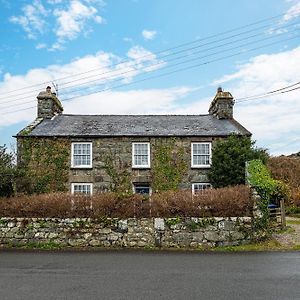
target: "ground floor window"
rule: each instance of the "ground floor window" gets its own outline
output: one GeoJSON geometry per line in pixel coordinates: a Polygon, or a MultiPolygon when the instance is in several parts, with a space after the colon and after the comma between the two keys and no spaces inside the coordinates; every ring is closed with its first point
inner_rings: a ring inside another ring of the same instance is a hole
{"type": "Polygon", "coordinates": [[[209,183],[193,183],[192,186],[192,193],[194,194],[201,193],[203,190],[211,188],[211,184],[209,183]]]}
{"type": "Polygon", "coordinates": [[[81,194],[92,195],[93,189],[93,184],[91,183],[72,183],[71,186],[71,190],[72,194],[81,194]]]}
{"type": "Polygon", "coordinates": [[[151,188],[149,183],[138,183],[133,185],[134,193],[138,194],[147,195],[151,195],[151,188]]]}

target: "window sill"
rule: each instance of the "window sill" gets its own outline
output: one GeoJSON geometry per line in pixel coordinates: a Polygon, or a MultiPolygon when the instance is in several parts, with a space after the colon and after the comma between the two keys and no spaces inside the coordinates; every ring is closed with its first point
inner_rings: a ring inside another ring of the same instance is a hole
{"type": "Polygon", "coordinates": [[[93,167],[91,166],[71,166],[70,169],[93,169],[93,167]]]}
{"type": "Polygon", "coordinates": [[[201,165],[197,166],[191,166],[191,169],[207,169],[211,168],[211,165],[201,165]]]}
{"type": "Polygon", "coordinates": [[[132,166],[132,169],[151,169],[151,167],[149,166],[132,166]]]}

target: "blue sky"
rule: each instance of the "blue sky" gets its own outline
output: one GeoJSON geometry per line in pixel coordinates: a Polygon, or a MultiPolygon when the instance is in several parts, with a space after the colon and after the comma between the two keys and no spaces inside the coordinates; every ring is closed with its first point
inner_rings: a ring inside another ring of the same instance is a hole
{"type": "Polygon", "coordinates": [[[243,101],[237,100],[249,96],[258,95],[300,82],[300,0],[273,0],[263,1],[253,0],[209,1],[187,0],[47,0],[14,1],[0,0],[0,33],[2,37],[0,47],[0,144],[13,144],[13,136],[36,117],[36,94],[52,82],[58,86],[58,93],[66,113],[98,114],[205,114],[219,84],[237,99],[234,109],[234,117],[251,131],[258,146],[268,148],[271,154],[287,154],[300,151],[300,89],[275,96],[243,101]],[[167,76],[163,74],[175,71],[167,76]]]}

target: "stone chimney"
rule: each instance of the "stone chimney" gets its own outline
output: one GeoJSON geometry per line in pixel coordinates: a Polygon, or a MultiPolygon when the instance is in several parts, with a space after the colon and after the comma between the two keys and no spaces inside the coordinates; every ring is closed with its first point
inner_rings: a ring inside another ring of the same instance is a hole
{"type": "Polygon", "coordinates": [[[211,103],[211,104],[209,108],[209,114],[216,116],[219,119],[232,119],[233,117],[233,109],[234,101],[232,96],[230,92],[224,92],[221,87],[219,87],[216,95],[211,103]]]}
{"type": "Polygon", "coordinates": [[[38,110],[37,112],[38,118],[51,118],[63,112],[63,108],[62,105],[56,95],[56,93],[52,93],[50,88],[52,87],[48,86],[45,91],[40,92],[38,96],[37,95],[38,103],[38,110]]]}

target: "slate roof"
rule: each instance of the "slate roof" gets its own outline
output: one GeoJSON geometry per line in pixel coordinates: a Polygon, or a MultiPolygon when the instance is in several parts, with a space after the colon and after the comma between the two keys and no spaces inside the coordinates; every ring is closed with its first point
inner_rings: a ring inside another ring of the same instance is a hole
{"type": "Polygon", "coordinates": [[[41,119],[40,123],[27,130],[20,131],[17,136],[52,137],[100,137],[123,136],[226,136],[232,133],[244,135],[251,135],[251,133],[233,119],[218,119],[212,115],[77,115],[61,114],[52,119],[41,119]]]}

